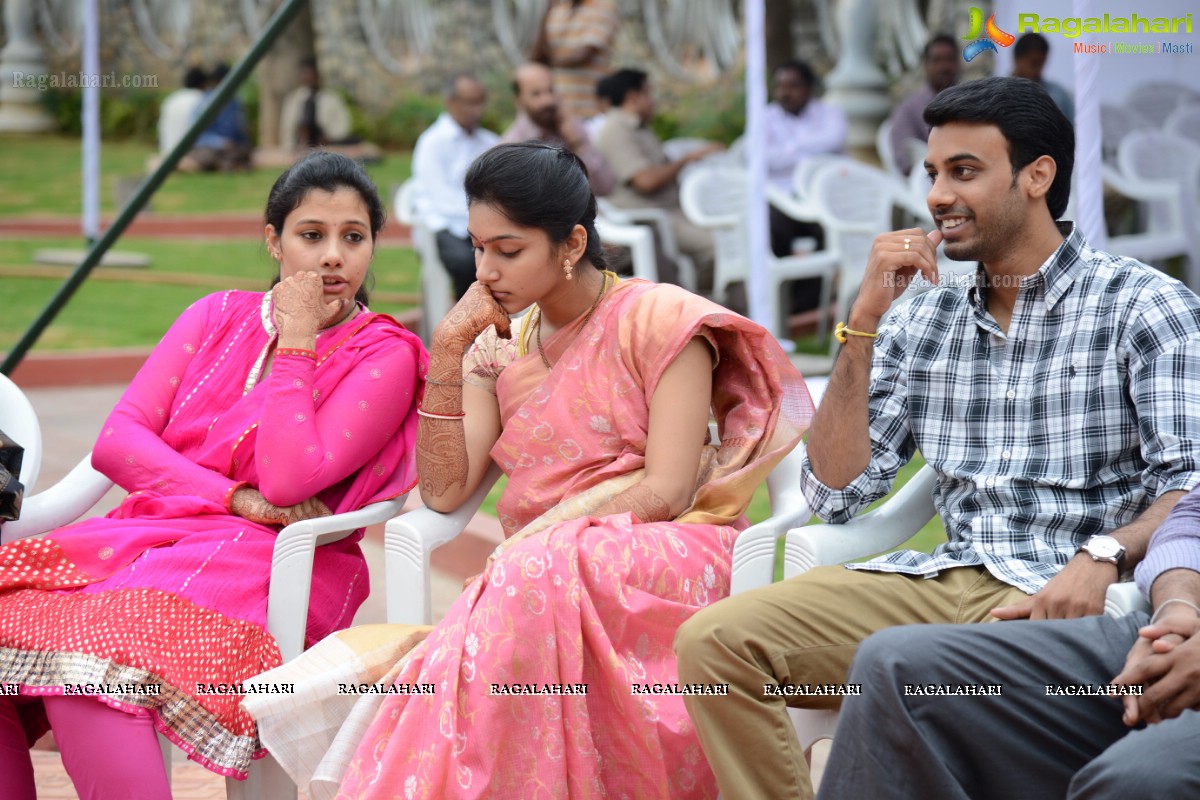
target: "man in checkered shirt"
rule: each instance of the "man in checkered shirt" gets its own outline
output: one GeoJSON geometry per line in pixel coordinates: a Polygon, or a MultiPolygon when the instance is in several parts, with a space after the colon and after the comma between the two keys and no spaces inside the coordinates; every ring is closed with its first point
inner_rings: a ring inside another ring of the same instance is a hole
{"type": "Polygon", "coordinates": [[[889,491],[897,472],[918,450],[939,476],[933,498],[949,539],[930,554],[902,550],[853,567],[819,567],[790,580],[723,600],[685,622],[675,641],[681,681],[730,684],[730,697],[686,700],[724,797],[811,798],[812,786],[786,707],[837,708],[838,697],[785,695],[773,687],[843,683],[857,646],[870,633],[896,625],[1078,617],[1102,613],[1106,587],[1140,562],[1152,533],[1182,495],[1200,483],[1200,299],[1182,284],[1136,261],[1093,250],[1071,223],[1056,223],[1067,206],[1074,151],[1074,129],[1041,87],[1023,78],[990,78],[944,89],[924,114],[932,129],[925,167],[932,181],[927,202],[937,226],[878,235],[849,318],[844,343],[810,433],[802,484],[816,514],[828,522],[843,522],[889,491]],[[940,285],[884,314],[916,275],[938,284],[936,246],[944,241],[949,259],[980,261],[974,287],[940,285]]]}

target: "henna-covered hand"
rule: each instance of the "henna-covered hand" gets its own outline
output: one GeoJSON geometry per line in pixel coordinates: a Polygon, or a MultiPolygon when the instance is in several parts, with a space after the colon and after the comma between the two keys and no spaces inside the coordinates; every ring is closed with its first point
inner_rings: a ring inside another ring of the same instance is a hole
{"type": "Polygon", "coordinates": [[[340,318],[346,310],[347,301],[339,298],[327,303],[324,298],[323,282],[318,272],[306,271],[282,279],[272,290],[274,309],[274,321],[281,335],[310,336],[340,318]]]}
{"type": "Polygon", "coordinates": [[[631,512],[643,523],[666,521],[673,518],[669,503],[657,495],[651,487],[645,483],[638,483],[619,493],[595,511],[593,515],[599,517],[626,512],[631,512]]]}
{"type": "Polygon", "coordinates": [[[470,286],[467,292],[457,303],[437,326],[434,333],[434,342],[466,347],[471,343],[490,325],[495,325],[497,333],[501,338],[511,338],[511,326],[509,316],[491,294],[487,287],[477,281],[470,286]]]}
{"type": "Polygon", "coordinates": [[[293,506],[279,507],[267,501],[259,491],[251,487],[243,486],[235,491],[230,504],[233,513],[252,522],[265,525],[279,525],[286,526],[298,521],[332,515],[329,509],[319,498],[313,497],[293,506]]]}

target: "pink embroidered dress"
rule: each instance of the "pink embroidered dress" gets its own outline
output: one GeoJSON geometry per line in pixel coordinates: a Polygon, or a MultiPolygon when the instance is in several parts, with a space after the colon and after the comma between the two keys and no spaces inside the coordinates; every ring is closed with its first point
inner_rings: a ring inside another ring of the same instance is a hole
{"type": "MultiPolygon", "coordinates": [[[[183,313],[153,352],[106,422],[93,452],[93,465],[131,493],[110,514],[0,547],[0,682],[20,685],[18,702],[31,742],[48,727],[38,697],[81,691],[128,713],[153,715],[157,726],[195,760],[217,773],[243,777],[252,758],[262,754],[253,720],[238,707],[240,695],[208,693],[213,684],[238,683],[280,664],[279,649],[265,629],[268,582],[276,527],[255,524],[231,513],[228,502],[237,487],[250,484],[276,505],[289,506],[316,495],[336,514],[404,493],[415,483],[416,400],[427,357],[418,339],[389,317],[364,311],[317,336],[318,360],[290,354],[275,357],[267,375],[256,383],[270,341],[270,294],[234,291],[203,298],[183,313]]],[[[348,625],[368,591],[366,566],[358,545],[358,534],[316,550],[307,637],[311,642],[348,625]]]]}
{"type": "MultiPolygon", "coordinates": [[[[340,783],[339,798],[511,798],[515,800],[560,800],[564,798],[712,798],[717,788],[680,697],[654,693],[653,687],[678,681],[672,646],[675,631],[692,613],[728,594],[732,548],[754,489],[798,441],[813,412],[804,383],[768,332],[730,311],[673,286],[628,279],[607,292],[590,321],[571,324],[543,343],[554,368],[548,372],[537,353],[518,358],[516,345],[485,331],[465,357],[465,378],[497,393],[504,432],[490,453],[509,477],[498,511],[508,538],[487,570],[463,592],[431,634],[385,675],[363,676],[384,685],[433,685],[433,693],[362,697],[317,763],[283,764],[314,798],[329,797],[328,786],[340,783]],[[707,339],[716,354],[713,404],[722,444],[705,448],[692,507],[673,522],[642,523],[629,512],[598,518],[588,512],[639,480],[644,468],[650,398],[667,367],[695,335],[707,339]]],[[[273,737],[288,737],[297,726],[255,711],[266,745],[278,754],[273,737]]]]}

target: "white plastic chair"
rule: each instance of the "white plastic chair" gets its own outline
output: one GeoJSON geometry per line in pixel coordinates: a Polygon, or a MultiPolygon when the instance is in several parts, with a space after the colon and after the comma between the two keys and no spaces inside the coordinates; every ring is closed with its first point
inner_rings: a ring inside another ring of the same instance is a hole
{"type": "MultiPolygon", "coordinates": [[[[360,528],[384,522],[400,513],[405,496],[369,505],[356,511],[295,523],[280,530],[274,546],[267,611],[267,629],[276,640],[284,662],[294,658],[303,651],[310,595],[313,560],[316,546],[341,540],[360,528]]],[[[4,543],[48,532],[81,518],[113,485],[113,481],[92,468],[90,452],[64,479],[44,491],[25,498],[20,519],[0,527],[4,543]]],[[[267,757],[253,763],[245,781],[226,778],[226,797],[230,800],[293,800],[297,795],[296,786],[273,758],[267,757]]],[[[0,375],[0,430],[10,421],[29,415],[20,407],[29,405],[27,399],[7,379],[0,375]]],[[[168,779],[171,775],[172,744],[160,734],[160,743],[168,779]]],[[[40,432],[29,440],[38,442],[35,462],[40,459],[40,432]]]]}
{"type": "MultiPolygon", "coordinates": [[[[840,525],[820,524],[789,529],[782,534],[784,538],[782,579],[787,580],[818,566],[835,565],[867,558],[900,546],[928,523],[936,513],[932,497],[937,479],[934,469],[926,465],[878,507],[840,525]]],[[[752,528],[743,533],[734,543],[731,595],[774,583],[778,534],[766,530],[751,532],[752,528]]],[[[788,709],[803,751],[807,754],[818,740],[834,737],[838,711],[817,709],[788,709]]],[[[1106,596],[1105,613],[1117,616],[1149,608],[1132,583],[1110,585],[1106,596]]],[[[792,454],[799,463],[803,461],[802,446],[792,454]]],[[[813,390],[814,402],[818,401],[821,394],[813,390]]]]}
{"type": "MultiPolygon", "coordinates": [[[[502,473],[499,467],[493,463],[473,494],[456,510],[444,514],[421,506],[388,522],[385,528],[385,546],[388,552],[387,597],[389,623],[432,624],[430,561],[432,550],[450,541],[464,530],[502,473]]],[[[806,521],[810,515],[810,508],[800,489],[799,467],[803,459],[802,444],[786,456],[767,477],[767,482],[771,511],[771,517],[739,533],[739,541],[744,538],[775,541],[788,529],[806,521]]],[[[823,379],[807,382],[811,392],[818,396],[824,385],[823,379]]]]}
{"type": "Polygon", "coordinates": [[[449,311],[453,304],[454,292],[451,278],[439,255],[434,232],[427,229],[417,218],[414,205],[417,186],[412,178],[402,184],[396,193],[394,201],[394,213],[397,221],[410,227],[412,244],[421,263],[422,300],[421,335],[426,345],[430,345],[432,333],[437,324],[449,311]]]}
{"type": "MultiPolygon", "coordinates": [[[[6,376],[0,373],[0,429],[11,439],[22,447],[24,451],[18,478],[24,488],[24,495],[27,499],[32,495],[40,470],[43,449],[39,422],[33,407],[21,390],[6,376]]],[[[1,535],[7,536],[9,528],[17,523],[11,522],[6,525],[1,535]]]]}
{"type": "Polygon", "coordinates": [[[904,174],[897,165],[891,139],[891,135],[894,124],[890,119],[885,119],[878,128],[875,141],[877,154],[884,170],[889,173],[903,178],[904,174]]]}
{"type": "Polygon", "coordinates": [[[1188,139],[1200,145],[1200,102],[1193,102],[1176,108],[1167,119],[1165,125],[1166,132],[1188,139]]]}
{"type": "Polygon", "coordinates": [[[817,172],[812,181],[810,204],[817,209],[820,221],[826,233],[827,246],[839,255],[839,269],[834,318],[845,321],[852,301],[862,280],[875,236],[892,229],[892,213],[898,197],[907,192],[898,189],[894,179],[877,168],[849,160],[841,160],[817,172]]]}
{"type": "Polygon", "coordinates": [[[1115,166],[1118,148],[1126,136],[1134,131],[1148,127],[1147,123],[1124,106],[1116,106],[1102,103],[1100,107],[1102,163],[1115,166]]]}
{"type": "Polygon", "coordinates": [[[1174,110],[1183,104],[1200,101],[1200,92],[1178,83],[1167,81],[1141,84],[1130,89],[1125,98],[1124,105],[1137,116],[1144,120],[1148,126],[1160,129],[1174,110]]]}
{"type": "Polygon", "coordinates": [[[597,232],[603,244],[621,245],[630,248],[633,273],[635,277],[641,278],[658,283],[657,256],[655,250],[654,233],[648,226],[621,224],[597,215],[596,222],[597,232]]]}
{"type": "Polygon", "coordinates": [[[1117,168],[1104,168],[1105,181],[1119,192],[1139,201],[1142,205],[1140,217],[1145,231],[1112,238],[1108,246],[1112,251],[1150,262],[1177,256],[1185,257],[1184,281],[1193,290],[1200,288],[1200,223],[1197,218],[1200,207],[1196,199],[1200,193],[1200,146],[1189,140],[1162,131],[1136,130],[1125,136],[1118,149],[1117,168]]]}
{"type": "MultiPolygon", "coordinates": [[[[746,168],[727,164],[707,166],[700,165],[683,179],[680,195],[680,204],[685,216],[694,224],[712,231],[716,253],[714,271],[714,297],[722,298],[729,284],[747,278],[750,268],[749,246],[747,228],[749,178],[746,168]]],[[[768,327],[774,335],[784,335],[781,293],[783,284],[788,281],[815,277],[821,279],[821,309],[828,309],[833,280],[838,268],[838,254],[831,250],[779,258],[769,252],[763,253],[770,285],[768,296],[768,327]]],[[[823,314],[821,325],[822,334],[826,323],[823,314]]]]}
{"type": "Polygon", "coordinates": [[[654,207],[625,208],[616,206],[605,198],[597,198],[598,213],[604,218],[614,223],[625,225],[651,225],[664,254],[675,261],[678,267],[679,279],[683,287],[691,291],[697,291],[697,281],[694,263],[691,258],[680,252],[668,215],[663,209],[654,207]]]}

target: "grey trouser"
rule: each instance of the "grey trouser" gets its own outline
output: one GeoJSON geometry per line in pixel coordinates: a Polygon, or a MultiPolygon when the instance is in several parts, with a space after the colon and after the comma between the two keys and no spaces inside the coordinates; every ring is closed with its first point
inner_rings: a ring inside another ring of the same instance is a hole
{"type": "Polygon", "coordinates": [[[844,701],[832,750],[818,797],[822,800],[873,798],[969,798],[1078,800],[1200,797],[1200,713],[1193,711],[1154,725],[1129,728],[1122,723],[1121,699],[1101,696],[1048,696],[1046,685],[1106,684],[1119,673],[1147,615],[1140,613],[1120,618],[1105,617],[1033,622],[1007,622],[986,626],[917,625],[894,628],[870,636],[858,649],[848,681],[862,684],[862,695],[844,701]],[[906,694],[904,685],[1002,685],[1002,696],[933,696],[906,694]]]}

